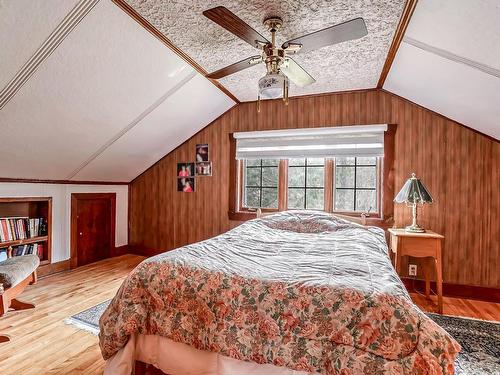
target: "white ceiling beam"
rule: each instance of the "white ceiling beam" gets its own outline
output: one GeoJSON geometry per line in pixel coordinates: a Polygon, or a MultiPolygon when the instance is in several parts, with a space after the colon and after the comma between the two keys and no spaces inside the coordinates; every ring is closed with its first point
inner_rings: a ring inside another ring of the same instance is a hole
{"type": "Polygon", "coordinates": [[[193,70],[193,71],[173,87],[171,88],[162,96],[150,106],[147,108],[129,124],[123,129],[110,139],[103,145],[93,154],[86,160],[65,179],[69,180],[73,179],[83,168],[84,168],[108,149],[112,145],[123,136],[137,125],[147,116],[152,112],[166,100],[175,93],[179,90],[196,76],[197,72],[193,70]]]}
{"type": "Polygon", "coordinates": [[[13,98],[20,89],[30,78],[34,74],[38,68],[57,48],[62,42],[74,29],[94,7],[100,0],[81,0],[76,5],[59,24],[32,56],[0,92],[0,110],[13,98]]]}
{"type": "Polygon", "coordinates": [[[487,74],[500,78],[500,70],[467,58],[458,55],[443,49],[436,47],[430,45],[410,37],[404,37],[403,41],[406,43],[411,45],[424,51],[429,52],[454,62],[460,63],[481,71],[487,74]]]}

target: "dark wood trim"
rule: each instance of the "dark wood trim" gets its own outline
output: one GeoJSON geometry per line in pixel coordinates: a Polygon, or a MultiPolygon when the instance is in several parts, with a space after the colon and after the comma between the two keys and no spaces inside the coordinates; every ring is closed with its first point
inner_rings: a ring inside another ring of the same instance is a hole
{"type": "Polygon", "coordinates": [[[382,188],[380,189],[381,197],[380,205],[381,204],[380,211],[384,220],[392,224],[394,220],[394,204],[393,200],[395,196],[395,177],[394,179],[395,172],[394,168],[395,158],[395,141],[397,125],[395,124],[388,124],[387,129],[384,133],[384,153],[382,169],[382,188]]]}
{"type": "MultiPolygon", "coordinates": [[[[364,93],[372,92],[376,92],[380,90],[376,88],[358,89],[339,91],[327,92],[321,93],[309,94],[290,96],[289,101],[296,99],[308,99],[321,97],[326,96],[338,95],[364,93]]],[[[282,97],[277,99],[266,99],[265,102],[271,102],[276,101],[283,102],[282,97]]],[[[240,104],[246,104],[253,103],[257,104],[257,100],[252,101],[246,101],[240,104]]]]}
{"type": "Polygon", "coordinates": [[[70,270],[70,260],[68,259],[66,260],[48,264],[46,265],[40,266],[37,271],[39,279],[40,278],[45,277],[58,273],[65,271],[70,270]]]}
{"type": "MultiPolygon", "coordinates": [[[[500,288],[494,288],[469,285],[464,285],[448,283],[443,283],[443,296],[462,298],[500,303],[500,288]]],[[[424,293],[425,289],[425,280],[404,277],[402,280],[405,286],[409,292],[413,292],[424,293]]],[[[436,291],[436,283],[431,280],[431,289],[436,291]]]]}
{"type": "Polygon", "coordinates": [[[124,0],[112,0],[115,4],[160,41],[169,48],[186,62],[193,67],[196,71],[204,76],[219,89],[237,103],[241,103],[232,93],[216,80],[206,77],[209,73],[188,55],[171,42],[166,36],[157,29],[124,0]]]}
{"type": "Polygon", "coordinates": [[[167,251],[164,249],[157,249],[141,245],[136,245],[131,244],[127,245],[127,250],[129,254],[139,255],[143,256],[148,257],[154,256],[162,253],[167,251]]]}
{"type": "Polygon", "coordinates": [[[403,101],[418,107],[427,111],[447,121],[450,121],[477,134],[483,136],[492,141],[500,142],[500,140],[493,137],[461,123],[444,115],[434,111],[426,107],[401,96],[392,92],[382,88],[380,91],[399,99],[403,101]]]}
{"type": "Polygon", "coordinates": [[[110,250],[112,254],[115,244],[116,217],[116,193],[71,193],[70,234],[70,269],[76,268],[78,264],[77,253],[77,215],[78,201],[89,199],[106,199],[110,200],[111,206],[110,240],[111,248],[110,250]]]}
{"type": "Polygon", "coordinates": [[[398,50],[408,26],[412,16],[417,4],[418,0],[407,0],[404,8],[392,42],[387,55],[377,86],[378,89],[382,88],[388,75],[398,50]]]}
{"type": "Polygon", "coordinates": [[[0,183],[32,183],[55,184],[59,184],[82,185],[128,185],[128,182],[122,182],[100,181],[84,181],[62,180],[36,179],[14,178],[0,177],[0,183]]]}
{"type": "Polygon", "coordinates": [[[110,256],[113,257],[124,255],[129,253],[129,246],[127,245],[122,245],[120,246],[114,246],[111,251],[110,256]]]}
{"type": "Polygon", "coordinates": [[[229,168],[230,168],[228,176],[229,180],[228,184],[229,188],[228,200],[229,213],[235,213],[239,211],[237,194],[238,190],[238,163],[235,158],[236,152],[236,140],[233,135],[233,133],[228,133],[229,139],[229,168]]]}

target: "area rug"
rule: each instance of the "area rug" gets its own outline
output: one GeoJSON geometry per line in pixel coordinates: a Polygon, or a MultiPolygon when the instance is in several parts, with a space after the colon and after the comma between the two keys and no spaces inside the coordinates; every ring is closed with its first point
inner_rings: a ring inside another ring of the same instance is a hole
{"type": "MultiPolygon", "coordinates": [[[[500,323],[464,318],[441,315],[429,313],[427,315],[448,332],[461,344],[462,349],[457,358],[455,365],[456,368],[455,375],[477,375],[481,374],[494,375],[500,375],[500,323]]],[[[109,304],[111,300],[108,300],[66,319],[65,322],[90,332],[97,335],[99,332],[99,319],[102,314],[109,304]]]]}
{"type": "Polygon", "coordinates": [[[108,300],[81,312],[70,317],[64,320],[66,324],[73,325],[79,328],[87,331],[95,335],[99,335],[99,320],[104,311],[108,306],[112,300],[108,300]]]}

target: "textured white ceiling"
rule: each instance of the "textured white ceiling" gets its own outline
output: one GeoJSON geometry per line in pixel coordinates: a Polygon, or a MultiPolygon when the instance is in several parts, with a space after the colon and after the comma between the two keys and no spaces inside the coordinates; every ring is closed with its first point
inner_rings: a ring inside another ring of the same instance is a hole
{"type": "Polygon", "coordinates": [[[1,49],[0,68],[0,90],[6,85],[23,65],[38,48],[77,2],[77,0],[46,0],[42,1],[26,0],[0,0],[0,43],[1,49]]]}
{"type": "MultiPolygon", "coordinates": [[[[278,15],[284,20],[284,26],[278,38],[278,43],[358,17],[363,17],[367,25],[368,35],[358,40],[348,42],[295,56],[294,59],[318,81],[304,89],[292,85],[290,95],[299,95],[375,87],[377,83],[405,1],[401,0],[322,0],[318,1],[310,0],[256,0],[252,1],[236,0],[181,1],[165,0],[127,0],[128,3],[176,45],[205,69],[210,72],[250,56],[258,54],[257,50],[206,18],[201,14],[205,10],[222,4],[264,36],[270,37],[262,22],[267,16],[278,15]]],[[[257,100],[257,81],[265,72],[263,65],[259,65],[220,80],[221,83],[242,101],[257,100]]]]}
{"type": "Polygon", "coordinates": [[[80,172],[74,178],[78,180],[121,180],[129,181],[137,176],[137,171],[144,171],[169,152],[181,144],[222,113],[230,108],[231,103],[221,91],[201,75],[197,74],[184,85],[170,96],[153,111],[145,117],[134,127],[117,140],[80,172]],[[116,168],[120,165],[127,165],[126,169],[116,168]]]}
{"type": "MultiPolygon", "coordinates": [[[[152,163],[152,157],[157,160],[193,134],[181,133],[185,139],[178,138],[178,128],[184,126],[193,131],[204,126],[233,105],[232,101],[199,75],[191,80],[200,79],[206,84],[195,87],[200,94],[211,99],[206,103],[211,107],[195,118],[183,112],[179,104],[170,102],[169,111],[178,116],[179,123],[165,123],[163,131],[152,131],[162,121],[152,122],[144,114],[151,116],[163,106],[161,110],[165,114],[166,97],[173,96],[190,82],[189,78],[195,75],[192,68],[109,0],[101,0],[40,66],[35,73],[0,111],[0,133],[3,141],[0,150],[0,177],[52,179],[93,180],[128,181],[140,174],[152,163]],[[134,151],[126,147],[116,149],[117,140],[128,140],[127,131],[133,131],[132,136],[142,140],[142,150],[147,148],[148,152],[137,153],[133,164],[126,156],[134,151]]],[[[22,33],[26,21],[11,25],[9,32],[12,40],[22,33]]],[[[2,52],[0,71],[6,66],[15,66],[14,60],[4,60],[2,52]]],[[[53,31],[46,27],[44,35],[39,36],[40,43],[53,31]]],[[[30,1],[23,5],[37,7],[38,1],[30,1]]],[[[30,10],[23,14],[33,16],[37,10],[30,10]]],[[[5,15],[0,12],[0,25],[5,15]]],[[[20,60],[16,63],[21,65],[25,62],[20,60]]],[[[11,69],[11,74],[15,74],[16,69],[11,69]]]]}
{"type": "Polygon", "coordinates": [[[415,11],[405,36],[406,40],[401,44],[385,84],[384,88],[470,127],[500,140],[500,22],[500,3],[496,0],[480,0],[472,2],[467,0],[442,0],[438,2],[431,0],[420,0],[415,11]]]}

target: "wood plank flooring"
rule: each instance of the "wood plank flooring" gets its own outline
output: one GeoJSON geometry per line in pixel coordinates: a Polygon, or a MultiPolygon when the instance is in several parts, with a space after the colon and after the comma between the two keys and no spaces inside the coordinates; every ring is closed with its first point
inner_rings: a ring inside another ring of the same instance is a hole
{"type": "MultiPolygon", "coordinates": [[[[0,333],[9,335],[12,342],[0,344],[0,375],[32,375],[49,374],[53,375],[72,374],[102,374],[104,362],[100,354],[97,337],[86,332],[65,324],[64,319],[114,296],[125,276],[144,258],[136,255],[125,255],[119,257],[105,260],[70,271],[40,279],[37,285],[29,286],[21,298],[36,304],[35,309],[9,313],[0,319],[0,333]]],[[[500,304],[444,297],[444,314],[466,316],[482,319],[500,321],[500,304]]],[[[412,293],[412,298],[422,309],[431,311],[435,307],[426,300],[424,296],[412,293]]]]}

